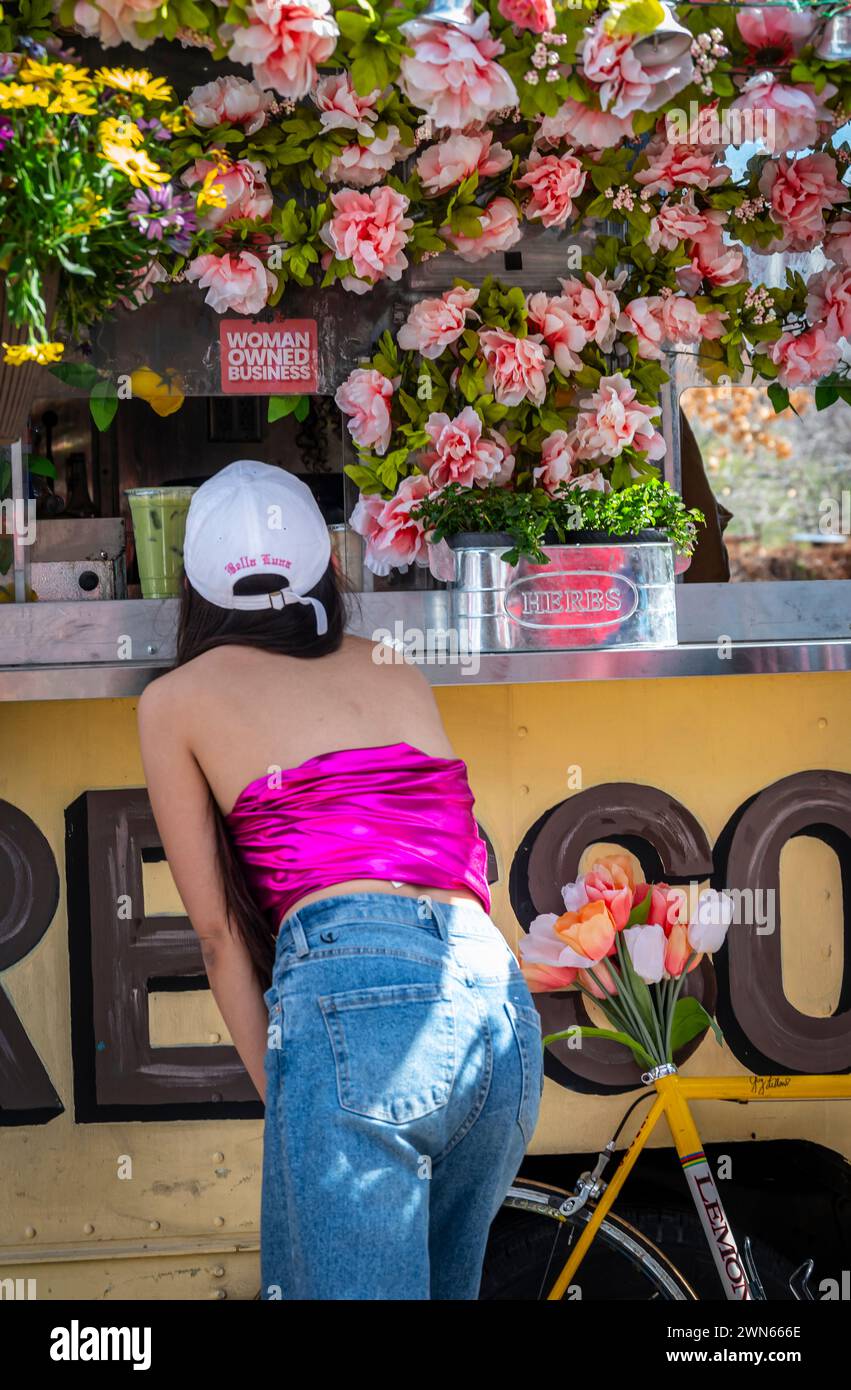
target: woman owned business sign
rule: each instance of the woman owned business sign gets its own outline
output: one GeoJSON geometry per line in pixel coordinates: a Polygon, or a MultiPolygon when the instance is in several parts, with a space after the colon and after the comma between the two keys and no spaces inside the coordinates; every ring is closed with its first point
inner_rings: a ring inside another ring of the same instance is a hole
{"type": "Polygon", "coordinates": [[[221,391],[225,394],[254,395],[276,395],[294,393],[316,393],[318,386],[317,324],[315,319],[283,319],[267,323],[236,319],[223,319],[220,326],[221,391]]]}

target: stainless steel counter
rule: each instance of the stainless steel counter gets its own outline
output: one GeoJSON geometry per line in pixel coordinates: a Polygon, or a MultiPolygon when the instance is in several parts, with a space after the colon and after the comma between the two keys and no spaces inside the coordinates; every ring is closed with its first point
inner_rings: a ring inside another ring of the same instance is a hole
{"type": "MultiPolygon", "coordinates": [[[[439,651],[421,665],[434,685],[581,681],[851,670],[851,582],[806,582],[677,586],[679,645],[675,648],[468,654],[439,651]]],[[[137,696],[156,672],[173,661],[177,600],[141,601],[66,602],[0,605],[0,701],[109,698],[137,696]]],[[[358,594],[352,602],[349,630],[354,634],[406,644],[449,629],[446,594],[438,590],[358,594]]]]}

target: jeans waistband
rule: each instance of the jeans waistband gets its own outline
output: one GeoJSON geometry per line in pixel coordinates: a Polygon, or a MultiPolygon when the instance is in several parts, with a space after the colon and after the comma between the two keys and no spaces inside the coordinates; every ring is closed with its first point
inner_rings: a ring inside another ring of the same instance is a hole
{"type": "Polygon", "coordinates": [[[418,897],[388,893],[351,893],[317,900],[285,916],[279,926],[277,948],[293,945],[299,955],[307,952],[311,938],[333,922],[361,922],[364,926],[385,925],[435,929],[445,941],[454,936],[472,936],[491,937],[498,929],[479,902],[446,903],[424,895],[418,897]]]}

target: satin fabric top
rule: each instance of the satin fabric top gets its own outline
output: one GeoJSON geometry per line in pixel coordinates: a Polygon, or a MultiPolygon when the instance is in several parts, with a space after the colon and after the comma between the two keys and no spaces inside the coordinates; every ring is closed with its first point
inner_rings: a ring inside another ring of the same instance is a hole
{"type": "Polygon", "coordinates": [[[319,755],[276,775],[281,786],[270,786],[267,774],[246,785],[224,820],[253,899],[275,931],[292,905],[306,894],[347,880],[378,879],[451,890],[468,889],[480,897],[485,911],[490,912],[486,846],[479,834],[473,813],[474,801],[463,760],[431,757],[404,742],[378,747],[337,751],[319,755]]]}

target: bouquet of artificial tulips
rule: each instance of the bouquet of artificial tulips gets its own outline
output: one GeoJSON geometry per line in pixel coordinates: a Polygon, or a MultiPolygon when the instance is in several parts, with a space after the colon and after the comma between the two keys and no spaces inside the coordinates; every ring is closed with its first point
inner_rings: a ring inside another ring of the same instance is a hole
{"type": "Polygon", "coordinates": [[[561,889],[566,911],[559,916],[550,912],[536,917],[520,947],[522,970],[533,993],[577,989],[599,1006],[611,1027],[578,1026],[545,1039],[550,1042],[573,1035],[607,1038],[628,1047],[638,1062],[648,1067],[673,1062],[673,1053],[709,1026],[722,1041],[718,1026],[695,997],[681,997],[684,982],[706,954],[720,949],[733,916],[731,898],[710,889],[694,897],[683,887],[647,883],[635,858],[627,853],[602,856],[589,871],[561,889]]]}

